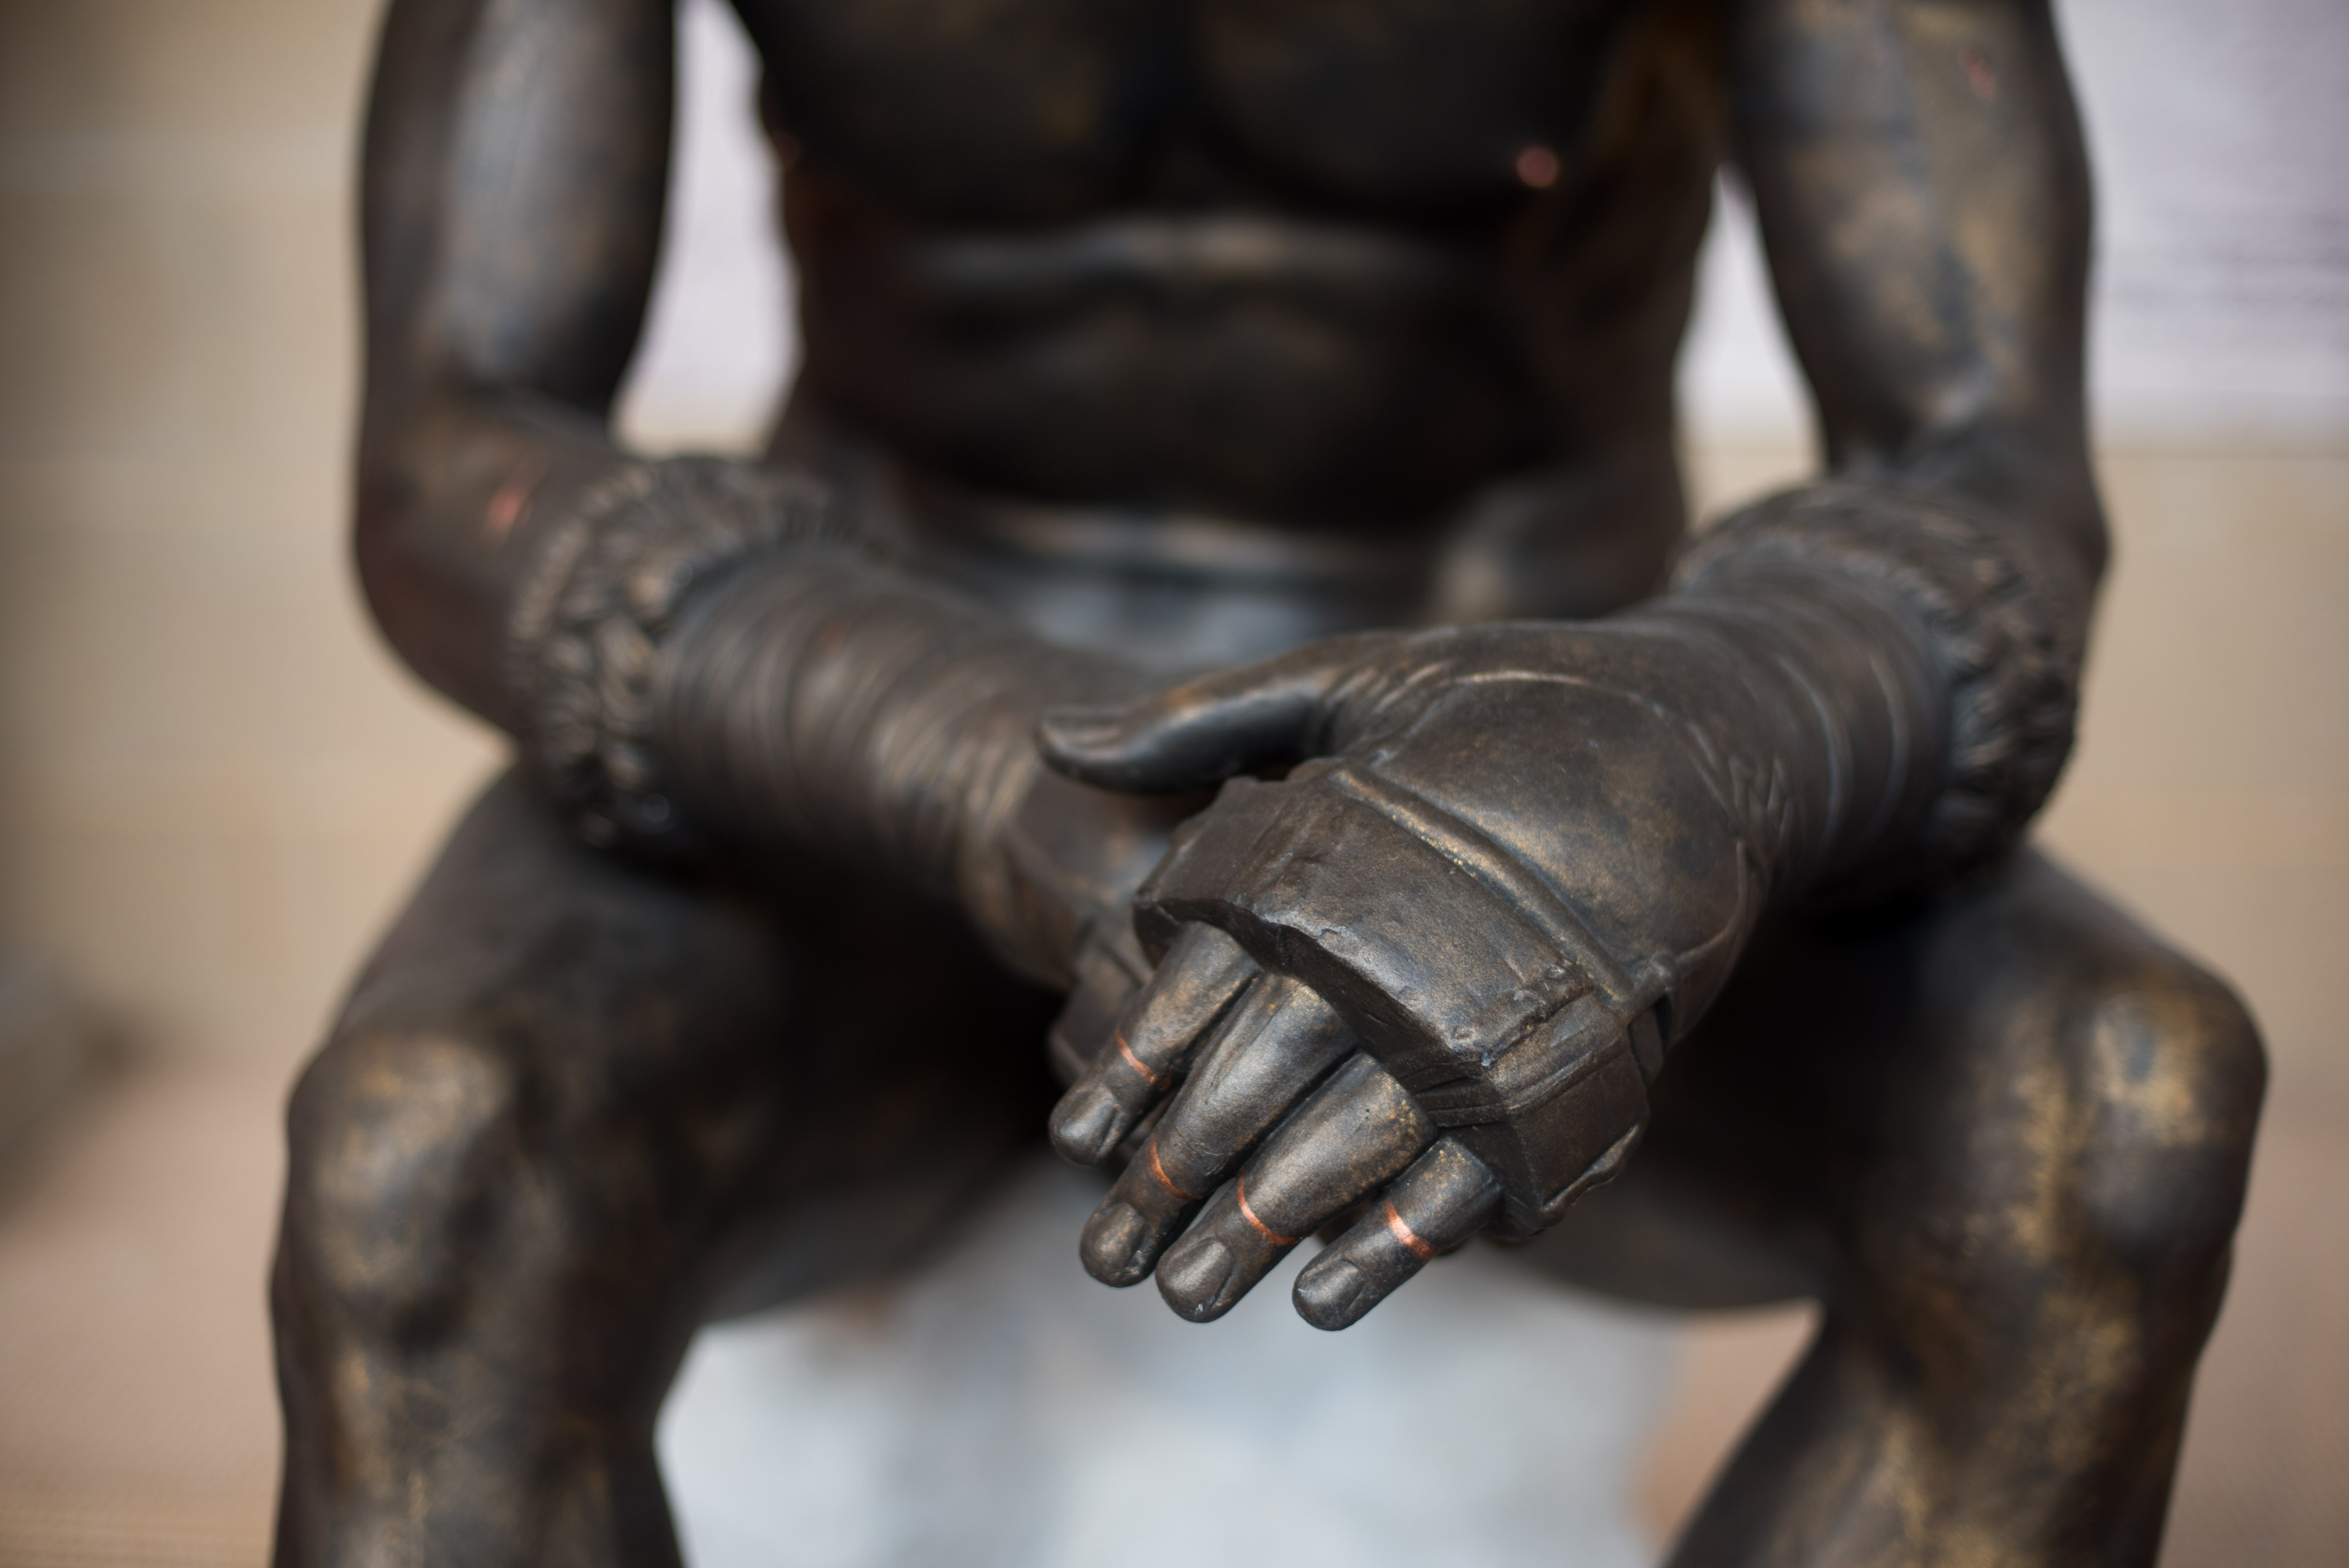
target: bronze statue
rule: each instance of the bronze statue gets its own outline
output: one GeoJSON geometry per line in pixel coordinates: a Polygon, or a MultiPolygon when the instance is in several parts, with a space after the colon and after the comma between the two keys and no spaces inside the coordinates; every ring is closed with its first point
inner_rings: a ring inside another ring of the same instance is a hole
{"type": "Polygon", "coordinates": [[[291,1106],[292,1166],[274,1291],[288,1435],[281,1563],[674,1562],[651,1438],[661,1397],[698,1323],[905,1258],[1044,1119],[1058,1066],[1057,1147],[1122,1171],[1081,1242],[1087,1269],[1213,1319],[1309,1234],[1333,1238],[1298,1278],[1297,1310],[1340,1329],[1442,1251],[1491,1232],[1574,1282],[1690,1307],[1816,1296],[1824,1327],[1677,1547],[1677,1563],[2152,1563],[2197,1356],[2219,1306],[2264,1075],[2255,1031],[2228,990],[2019,843],[2068,750],[2085,628],[2106,552],[2080,390],[2089,177],[2045,0],[745,0],[802,286],[805,363],[766,462],[637,460],[614,445],[605,416],[637,334],[659,234],[672,108],[667,0],[394,0],[384,34],[365,155],[367,369],[356,550],[384,630],[427,680],[515,734],[527,767],[480,802],[369,968],[291,1106]],[[1716,168],[1747,182],[1825,436],[1826,472],[1683,542],[1671,379],[1716,168]]]}

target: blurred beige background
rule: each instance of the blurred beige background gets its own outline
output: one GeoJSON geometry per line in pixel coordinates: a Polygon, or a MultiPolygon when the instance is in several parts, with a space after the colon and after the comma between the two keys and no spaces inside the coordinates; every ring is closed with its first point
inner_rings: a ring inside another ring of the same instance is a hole
{"type": "MultiPolygon", "coordinates": [[[[367,626],[344,559],[345,472],[356,370],[348,205],[354,127],[375,7],[365,0],[0,0],[0,941],[53,962],[119,1040],[121,1061],[0,1177],[0,1563],[257,1562],[264,1552],[276,1439],[261,1291],[276,1181],[277,1102],[348,974],[499,748],[394,665],[367,626]]],[[[2172,1565],[2340,1563],[2349,1546],[2349,1069],[2327,983],[2349,917],[2349,209],[2323,176],[2344,139],[2349,29],[2323,0],[2261,0],[2209,23],[2179,5],[2062,6],[2106,185],[2097,361],[2104,472],[2120,551],[2096,644],[2082,747],[2043,836],[2241,985],[2268,1032],[2277,1072],[2235,1289],[2201,1382],[2167,1561],[2172,1565]]],[[[790,357],[789,327],[739,109],[743,71],[713,13],[697,9],[688,157],[655,337],[627,414],[644,440],[743,439],[790,357]]],[[[1802,471],[1803,427],[1750,254],[1733,232],[1708,262],[1709,300],[1689,350],[1692,464],[1709,503],[1802,471]]],[[[1696,1325],[1685,1391],[1659,1439],[1642,1503],[1664,1531],[1797,1343],[1799,1313],[1696,1325]]]]}

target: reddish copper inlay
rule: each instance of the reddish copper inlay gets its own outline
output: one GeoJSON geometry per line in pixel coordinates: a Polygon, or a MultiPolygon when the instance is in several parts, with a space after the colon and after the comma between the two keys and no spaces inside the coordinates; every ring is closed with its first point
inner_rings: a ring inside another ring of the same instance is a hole
{"type": "Polygon", "coordinates": [[[1522,150],[1515,159],[1515,171],[1521,182],[1529,188],[1539,190],[1547,189],[1556,183],[1561,171],[1560,160],[1549,147],[1533,143],[1522,150]]]}
{"type": "Polygon", "coordinates": [[[485,510],[483,523],[485,531],[493,543],[502,543],[505,537],[527,514],[532,496],[539,482],[544,477],[547,464],[542,461],[532,463],[511,478],[493,493],[485,510]]]}
{"type": "Polygon", "coordinates": [[[1163,1079],[1141,1061],[1130,1048],[1122,1032],[1118,1031],[1113,1035],[1113,1041],[1125,1062],[1154,1089],[1162,1089],[1165,1086],[1163,1079]]]}
{"type": "Polygon", "coordinates": [[[1237,1204],[1241,1215],[1257,1232],[1275,1244],[1283,1246],[1293,1245],[1299,1238],[1279,1234],[1267,1226],[1247,1202],[1244,1177],[1237,1185],[1237,1204]]]}
{"type": "Polygon", "coordinates": [[[1402,1219],[1392,1201],[1383,1205],[1385,1220],[1390,1231],[1403,1247],[1423,1262],[1430,1261],[1436,1255],[1436,1249],[1415,1233],[1402,1219]]]}
{"type": "Polygon", "coordinates": [[[1205,1195],[1189,1192],[1174,1183],[1167,1176],[1160,1160],[1154,1135],[1147,1147],[1149,1167],[1155,1179],[1170,1191],[1187,1200],[1199,1201],[1205,1195]]]}
{"type": "Polygon", "coordinates": [[[1959,58],[1971,89],[1978,98],[1986,102],[1995,101],[1997,94],[1997,81],[1994,70],[1983,56],[1971,48],[1960,51],[1959,58]]]}

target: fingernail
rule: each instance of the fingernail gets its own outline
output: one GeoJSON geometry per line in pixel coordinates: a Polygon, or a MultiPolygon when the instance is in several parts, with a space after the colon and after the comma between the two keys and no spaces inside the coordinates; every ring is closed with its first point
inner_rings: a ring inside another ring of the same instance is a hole
{"type": "Polygon", "coordinates": [[[1195,1243],[1185,1243],[1163,1261],[1157,1273],[1162,1294],[1178,1314],[1196,1323],[1220,1316],[1229,1304],[1220,1299],[1232,1273],[1234,1259],[1222,1241],[1209,1238],[1195,1243]]]}
{"type": "Polygon", "coordinates": [[[1081,1246],[1081,1259],[1089,1274],[1100,1282],[1123,1287],[1137,1282],[1145,1271],[1136,1266],[1134,1252],[1144,1233],[1144,1220],[1131,1205],[1115,1201],[1097,1210],[1086,1224],[1081,1246]]]}
{"type": "Polygon", "coordinates": [[[1339,1258],[1325,1263],[1318,1260],[1298,1276],[1292,1296],[1299,1314],[1312,1326],[1330,1331],[1344,1329],[1363,1314],[1355,1308],[1367,1282],[1362,1272],[1352,1262],[1339,1258]]]}
{"type": "Polygon", "coordinates": [[[1055,1109],[1050,1130],[1055,1148],[1065,1158],[1082,1165],[1096,1165],[1107,1157],[1123,1131],[1123,1110],[1107,1091],[1096,1085],[1082,1090],[1072,1090],[1055,1109]]]}

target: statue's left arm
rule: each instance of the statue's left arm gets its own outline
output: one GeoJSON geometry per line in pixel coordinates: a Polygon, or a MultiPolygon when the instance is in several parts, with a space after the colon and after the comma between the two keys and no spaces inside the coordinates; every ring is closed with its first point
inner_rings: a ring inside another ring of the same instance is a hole
{"type": "Polygon", "coordinates": [[[1170,1093],[1174,1099],[1087,1232],[1087,1266],[1119,1283],[1150,1272],[1187,1316],[1217,1316],[1299,1239],[1367,1196],[1385,1199],[1299,1277],[1299,1308],[1325,1327],[1350,1324],[1435,1253],[1483,1226],[1532,1232],[1622,1168],[1648,1119],[1648,1083],[1721,988],[1755,921],[1773,906],[1922,897],[2009,846],[2046,795],[2069,746],[2082,640],[2106,546],[2085,448],[2080,369],[2088,196],[2082,145],[2045,4],[2018,0],[1920,5],[1895,0],[1743,0],[1723,15],[1737,160],[1753,190],[1785,315],[1816,400],[1828,464],[1824,478],[1740,511],[1695,539],[1661,597],[1599,622],[1512,624],[1349,638],[1172,691],[1137,709],[1048,722],[1048,753],[1079,777],[1127,790],[1174,789],[1248,772],[1181,833],[1137,905],[1144,941],[1171,954],[1054,1119],[1063,1152],[1100,1159],[1170,1093]]]}
{"type": "Polygon", "coordinates": [[[1825,479],[1743,510],[1695,541],[1676,575],[1682,594],[1730,593],[1795,561],[1824,579],[1881,580],[1929,631],[1948,725],[1920,737],[1920,753],[1940,743],[1944,784],[1915,836],[1853,847],[1873,858],[1847,895],[1889,885],[1926,888],[2009,845],[2044,799],[2070,747],[2081,649],[2107,544],[2087,449],[2082,344],[2092,193],[2077,119],[2045,0],[1984,0],[1937,5],[1745,0],[1728,17],[1736,159],[1753,192],[1782,312],[1814,396],[1829,472],[1825,479]]]}

